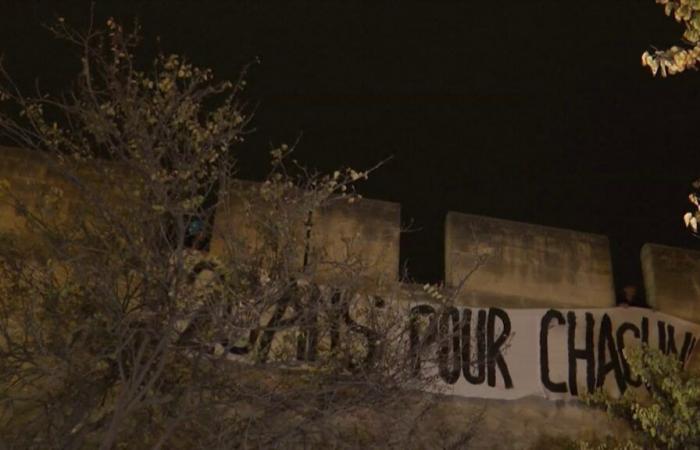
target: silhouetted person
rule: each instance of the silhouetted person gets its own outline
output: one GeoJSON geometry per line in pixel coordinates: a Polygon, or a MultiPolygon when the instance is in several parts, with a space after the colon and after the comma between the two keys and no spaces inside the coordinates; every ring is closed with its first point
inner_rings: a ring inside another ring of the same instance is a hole
{"type": "Polygon", "coordinates": [[[188,225],[185,238],[185,247],[197,250],[204,250],[206,245],[205,223],[200,217],[192,217],[188,225]]]}
{"type": "Polygon", "coordinates": [[[638,287],[630,284],[631,285],[625,285],[622,290],[622,294],[619,299],[618,306],[625,307],[645,307],[643,301],[641,300],[638,287]]]}

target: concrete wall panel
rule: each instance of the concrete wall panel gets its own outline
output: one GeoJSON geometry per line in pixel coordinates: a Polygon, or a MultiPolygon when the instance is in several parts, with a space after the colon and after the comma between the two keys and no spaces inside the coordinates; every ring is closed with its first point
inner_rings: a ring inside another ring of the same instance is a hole
{"type": "Polygon", "coordinates": [[[359,264],[361,271],[371,278],[396,282],[399,278],[400,204],[370,199],[363,199],[352,204],[342,201],[336,202],[318,212],[315,217],[312,242],[314,248],[321,260],[327,260],[326,270],[331,269],[334,263],[359,264]]]}
{"type": "MultiPolygon", "coordinates": [[[[328,277],[341,265],[358,269],[368,277],[375,280],[398,281],[400,222],[400,207],[397,203],[368,199],[350,204],[344,201],[336,201],[318,211],[314,211],[312,217],[310,255],[314,262],[320,263],[316,274],[321,277],[328,277]]],[[[253,223],[251,215],[246,213],[246,204],[253,208],[261,207],[256,199],[258,184],[250,182],[240,182],[235,187],[234,192],[222,201],[222,205],[217,209],[213,230],[211,250],[215,254],[221,254],[228,242],[237,239],[236,245],[242,245],[250,251],[260,248],[261,240],[253,223]]],[[[298,216],[298,241],[304,241],[306,214],[298,216]]],[[[300,263],[303,258],[304,248],[300,245],[297,250],[300,263]]]]}
{"type": "Polygon", "coordinates": [[[668,314],[694,322],[700,323],[700,252],[696,251],[653,244],[644,244],[641,253],[642,267],[647,298],[647,303],[653,308],[668,314]]]}
{"type": "Polygon", "coordinates": [[[605,236],[459,213],[449,212],[446,221],[445,264],[447,286],[456,287],[469,272],[474,271],[462,289],[460,299],[465,305],[515,307],[609,307],[615,305],[612,271],[608,241],[605,236]],[[478,268],[476,263],[481,257],[484,262],[478,268]]]}

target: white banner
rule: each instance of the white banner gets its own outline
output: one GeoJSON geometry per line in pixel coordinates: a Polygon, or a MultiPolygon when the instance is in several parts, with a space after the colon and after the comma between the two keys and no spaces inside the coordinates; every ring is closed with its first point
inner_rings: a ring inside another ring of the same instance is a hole
{"type": "Polygon", "coordinates": [[[632,376],[622,351],[627,346],[638,346],[645,343],[666,353],[674,353],[685,363],[690,359],[700,332],[700,325],[647,309],[635,308],[583,309],[512,309],[490,308],[450,308],[438,316],[434,307],[428,304],[418,304],[412,307],[412,342],[434,343],[438,364],[431,368],[424,364],[420,370],[438,370],[441,388],[446,388],[446,393],[460,396],[501,399],[513,399],[533,395],[554,399],[568,398],[603,387],[613,394],[623,392],[628,388],[640,386],[640,381],[632,376]]]}

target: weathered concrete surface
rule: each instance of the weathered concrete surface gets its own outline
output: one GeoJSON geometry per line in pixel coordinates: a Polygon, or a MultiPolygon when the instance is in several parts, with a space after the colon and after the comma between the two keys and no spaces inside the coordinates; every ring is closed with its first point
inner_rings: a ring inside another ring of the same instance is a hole
{"type": "MultiPolygon", "coordinates": [[[[389,282],[398,281],[399,267],[400,204],[370,199],[363,199],[351,204],[345,201],[334,201],[327,206],[312,213],[310,225],[310,263],[318,264],[315,273],[320,277],[331,277],[334,270],[352,268],[355,272],[377,281],[385,280],[389,282]]],[[[217,210],[212,233],[211,253],[221,255],[226,246],[235,242],[236,246],[252,252],[261,250],[262,238],[253,222],[256,215],[250,213],[250,208],[264,208],[256,193],[260,185],[252,182],[238,182],[235,187],[234,192],[223,199],[217,210]]],[[[294,211],[299,216],[285,219],[295,223],[294,231],[298,244],[295,249],[300,265],[303,259],[307,217],[306,211],[294,211]]]]}
{"type": "MultiPolygon", "coordinates": [[[[351,205],[340,200],[323,209],[315,212],[312,218],[311,253],[319,264],[318,270],[320,275],[327,274],[340,264],[351,264],[370,278],[397,282],[399,266],[400,206],[395,203],[369,199],[364,199],[351,205]]],[[[64,178],[51,169],[45,158],[35,152],[13,147],[0,147],[0,180],[5,179],[11,183],[11,193],[22,200],[31,210],[38,199],[38,188],[50,186],[62,188],[66,193],[64,207],[68,209],[75,198],[75,191],[64,178]]],[[[259,183],[236,181],[234,187],[235,193],[227,196],[217,210],[213,230],[211,252],[221,254],[226,241],[253,251],[258,249],[260,240],[250,214],[246,214],[245,202],[252,202],[252,208],[258,207],[259,203],[255,198],[259,183]]],[[[25,232],[24,220],[17,214],[13,205],[5,199],[0,201],[0,231],[25,232]]],[[[99,175],[87,165],[79,171],[80,180],[88,184],[104,182],[99,175]]],[[[295,232],[300,243],[304,241],[306,211],[296,211],[300,216],[292,219],[298,222],[295,232]]],[[[300,265],[303,259],[304,247],[302,243],[297,250],[300,265]]],[[[116,171],[120,170],[119,166],[102,161],[116,171]]],[[[128,178],[128,173],[123,173],[124,180],[128,178]]]]}
{"type": "Polygon", "coordinates": [[[522,307],[609,307],[615,305],[612,271],[608,241],[605,236],[452,212],[448,212],[446,223],[445,262],[445,281],[448,286],[455,288],[467,274],[473,271],[460,294],[460,303],[477,306],[522,307]],[[477,261],[483,257],[483,263],[479,266],[477,261]]]}
{"type": "Polygon", "coordinates": [[[246,252],[253,252],[261,245],[258,241],[262,238],[256,233],[254,224],[248,212],[248,208],[255,208],[256,193],[259,186],[253,182],[238,181],[232,187],[231,192],[220,196],[213,223],[210,251],[213,255],[222,255],[233,250],[236,246],[242,245],[246,252]]]}
{"type": "MultiPolygon", "coordinates": [[[[0,179],[9,182],[11,193],[23,202],[30,208],[36,203],[36,189],[37,183],[46,182],[50,176],[48,166],[40,155],[20,148],[0,146],[0,179]]],[[[23,233],[25,229],[25,221],[17,213],[10,198],[6,197],[0,192],[0,231],[5,232],[23,233]]]]}
{"type": "Polygon", "coordinates": [[[397,282],[399,278],[400,210],[400,204],[371,199],[364,199],[352,204],[342,201],[336,202],[316,213],[312,230],[312,244],[321,265],[321,271],[333,270],[335,264],[357,265],[359,271],[378,281],[397,282]]]}
{"type": "MultiPolygon", "coordinates": [[[[483,416],[469,448],[511,450],[532,449],[539,438],[543,436],[567,436],[573,439],[584,439],[601,438],[607,435],[613,435],[622,438],[632,433],[623,421],[610,419],[605,412],[588,407],[578,401],[553,401],[535,397],[529,397],[514,401],[502,400],[453,399],[455,410],[473,411],[479,408],[483,408],[483,416]]],[[[445,420],[451,422],[455,426],[459,426],[459,416],[455,417],[446,416],[445,420]]]]}
{"type": "Polygon", "coordinates": [[[643,275],[648,304],[653,308],[668,314],[694,322],[700,323],[700,252],[686,249],[665,246],[654,244],[645,244],[642,249],[641,256],[643,275]]]}
{"type": "MultiPolygon", "coordinates": [[[[87,195],[100,191],[107,204],[125,205],[120,189],[126,189],[133,178],[127,168],[111,162],[100,161],[100,170],[96,170],[93,162],[86,162],[73,168],[75,177],[70,181],[58,167],[57,161],[35,151],[12,147],[0,146],[0,179],[9,182],[9,192],[30,211],[37,213],[42,193],[48,192],[52,188],[59,188],[63,193],[61,200],[52,211],[46,208],[41,209],[44,218],[59,220],[70,214],[77,214],[81,203],[79,185],[87,195]]],[[[23,236],[27,231],[25,221],[16,211],[12,199],[0,192],[0,231],[16,233],[23,236]]]]}

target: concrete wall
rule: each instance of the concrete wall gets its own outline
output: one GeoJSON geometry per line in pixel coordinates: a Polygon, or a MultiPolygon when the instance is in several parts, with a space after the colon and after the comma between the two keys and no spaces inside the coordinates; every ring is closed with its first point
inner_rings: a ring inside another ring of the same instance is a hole
{"type": "MultiPolygon", "coordinates": [[[[59,219],[73,213],[80,214],[74,210],[80,205],[77,184],[68,180],[53,163],[43,155],[37,152],[13,147],[0,146],[0,179],[9,182],[11,194],[21,201],[30,211],[36,212],[39,204],[37,200],[40,192],[48,191],[51,187],[60,188],[64,193],[63,200],[53,212],[43,209],[44,213],[51,212],[46,217],[59,219]]],[[[102,168],[107,170],[95,171],[92,164],[87,162],[76,168],[75,176],[88,193],[92,187],[111,182],[115,188],[109,191],[108,200],[120,205],[125,203],[119,198],[119,189],[128,187],[128,170],[115,164],[101,162],[102,168]]],[[[16,213],[12,199],[5,197],[0,191],[0,231],[11,231],[21,234],[25,233],[24,219],[16,213]]]]}
{"type": "MultiPolygon", "coordinates": [[[[399,263],[400,205],[380,200],[364,199],[353,204],[337,201],[320,211],[314,211],[312,235],[312,252],[322,263],[318,273],[330,276],[335,264],[345,264],[351,262],[363,268],[363,273],[374,281],[398,281],[399,263]],[[348,256],[355,260],[350,262],[348,256]]],[[[37,153],[13,147],[0,147],[0,180],[5,179],[11,183],[11,192],[32,208],[36,203],[37,189],[42,186],[57,186],[67,191],[65,207],[67,212],[76,194],[71,194],[71,186],[47,164],[47,160],[37,153]]],[[[244,206],[246,202],[252,202],[253,209],[260,202],[255,198],[259,183],[236,181],[234,192],[223,199],[223,205],[217,210],[212,234],[211,251],[215,254],[221,254],[226,241],[233,238],[237,245],[244,245],[251,251],[257,251],[258,237],[244,206]]],[[[0,231],[24,232],[24,222],[7,199],[0,198],[0,231]]],[[[100,179],[88,166],[80,170],[81,180],[90,183],[99,183],[100,179]]],[[[300,265],[305,251],[301,245],[298,250],[300,265]]],[[[299,240],[303,241],[304,225],[299,228],[299,240]]],[[[305,216],[300,216],[300,223],[305,222],[305,216]]],[[[120,169],[114,165],[115,171],[120,169]]]]}
{"type": "Polygon", "coordinates": [[[259,241],[261,237],[256,233],[254,225],[246,209],[256,207],[257,197],[256,192],[258,187],[255,183],[239,181],[232,186],[231,192],[220,198],[220,205],[215,214],[210,247],[210,252],[215,255],[221,255],[232,250],[225,248],[230,245],[240,245],[248,252],[254,252],[260,245],[259,241]]]}
{"type": "MultiPolygon", "coordinates": [[[[445,282],[448,287],[455,287],[465,275],[474,269],[478,258],[482,255],[486,260],[471,276],[464,287],[459,300],[463,305],[517,307],[607,307],[615,304],[608,241],[604,236],[460,213],[449,212],[446,221],[445,258],[445,282]]],[[[348,247],[356,255],[362,255],[362,264],[372,278],[390,281],[399,278],[400,205],[377,200],[365,199],[357,204],[337,203],[313,214],[312,249],[317,258],[329,262],[346,261],[348,247]]],[[[700,252],[648,244],[642,250],[642,263],[649,304],[655,309],[692,321],[700,322],[700,283],[697,276],[700,263],[700,252]]],[[[71,187],[48,166],[39,154],[16,148],[0,147],[0,179],[8,179],[12,185],[12,192],[31,206],[35,199],[37,186],[57,185],[65,189],[71,187]]],[[[224,239],[237,238],[254,247],[254,228],[246,221],[241,194],[226,198],[224,207],[217,209],[211,249],[213,253],[221,252],[224,239]]],[[[0,230],[23,230],[22,224],[13,207],[0,201],[0,230]]],[[[257,189],[257,183],[239,182],[239,194],[257,189]]],[[[91,182],[100,182],[86,167],[81,175],[91,182]]]]}
{"type": "MultiPolygon", "coordinates": [[[[36,180],[46,180],[48,176],[48,167],[38,155],[16,148],[0,146],[0,179],[10,182],[12,194],[32,205],[36,180]]],[[[24,222],[16,213],[14,207],[9,203],[9,199],[5,198],[0,193],[0,231],[22,232],[24,222]]]]}
{"type": "Polygon", "coordinates": [[[460,213],[449,212],[446,219],[445,246],[445,281],[448,286],[456,287],[464,277],[473,271],[460,293],[460,301],[466,305],[516,307],[607,307],[615,305],[612,271],[608,240],[604,236],[460,213]]]}
{"type": "Polygon", "coordinates": [[[641,254],[642,265],[647,301],[650,307],[693,322],[700,323],[700,252],[696,251],[653,244],[645,244],[642,249],[641,254]]]}
{"type": "Polygon", "coordinates": [[[363,199],[358,203],[337,202],[317,212],[312,233],[312,243],[320,260],[328,262],[321,265],[321,270],[331,270],[334,262],[354,264],[353,258],[361,257],[362,272],[375,281],[398,282],[399,276],[400,204],[370,199],[363,199]]]}
{"type": "MultiPolygon", "coordinates": [[[[332,202],[327,206],[312,213],[311,222],[311,241],[310,255],[313,263],[319,263],[315,272],[320,278],[331,277],[339,265],[352,266],[375,282],[398,282],[399,269],[400,205],[380,200],[363,199],[352,204],[340,200],[332,202]]],[[[257,192],[260,184],[249,182],[238,182],[230,195],[224,197],[215,215],[210,252],[221,255],[227,242],[234,238],[240,238],[236,245],[242,245],[250,251],[259,251],[260,238],[253,223],[254,217],[246,209],[262,207],[257,192]]],[[[303,210],[299,216],[291,219],[298,224],[296,238],[300,244],[296,250],[300,266],[303,259],[305,224],[308,218],[303,210]]]]}
{"type": "MultiPolygon", "coordinates": [[[[448,287],[455,287],[463,277],[473,269],[480,255],[486,258],[469,279],[459,299],[461,304],[473,306],[530,307],[608,307],[615,304],[608,240],[603,236],[459,213],[449,212],[446,222],[445,257],[445,282],[448,287]]],[[[540,434],[586,436],[625,432],[624,425],[610,420],[603,412],[592,410],[573,401],[554,401],[533,397],[510,401],[444,397],[440,400],[445,410],[440,422],[456,428],[476,411],[483,411],[484,417],[473,443],[475,448],[525,449],[531,447],[540,434]]],[[[366,199],[356,204],[339,203],[313,214],[312,246],[317,256],[332,261],[345,261],[347,246],[360,255],[371,277],[389,281],[399,280],[400,205],[393,203],[366,199]]],[[[700,266],[700,252],[647,244],[641,253],[649,305],[663,312],[700,323],[700,282],[697,277],[700,266]]],[[[233,237],[254,249],[256,236],[245,210],[245,201],[254,201],[255,183],[239,182],[237,194],[224,199],[224,206],[217,210],[212,237],[211,253],[222,253],[225,240],[233,237]]],[[[30,203],[35,192],[31,182],[39,180],[49,184],[61,182],[36,155],[17,149],[0,147],[0,179],[7,178],[12,182],[13,191],[30,203]]],[[[0,231],[19,226],[17,216],[9,206],[0,204],[0,231]]],[[[415,286],[404,285],[405,297],[419,299],[422,294],[415,286]]]]}
{"type": "MultiPolygon", "coordinates": [[[[0,180],[9,183],[11,195],[18,199],[30,211],[36,214],[39,209],[39,193],[48,191],[52,187],[58,187],[66,193],[63,202],[51,211],[47,208],[42,209],[45,218],[64,218],[75,207],[76,189],[70,183],[48,164],[47,160],[39,153],[17,148],[0,146],[0,180]]],[[[26,231],[25,222],[15,209],[13,199],[0,191],[0,231],[11,231],[22,236],[26,231]]],[[[85,181],[92,182],[100,182],[94,176],[90,177],[89,170],[85,174],[85,181]]]]}

